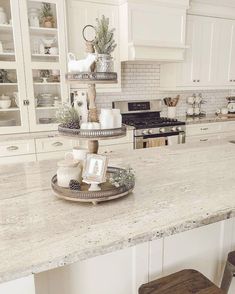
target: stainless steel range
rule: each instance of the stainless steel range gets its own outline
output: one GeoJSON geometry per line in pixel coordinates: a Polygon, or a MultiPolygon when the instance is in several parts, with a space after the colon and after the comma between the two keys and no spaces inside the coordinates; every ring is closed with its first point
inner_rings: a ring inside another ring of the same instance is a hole
{"type": "Polygon", "coordinates": [[[181,144],[185,143],[185,130],[186,132],[185,122],[181,122],[176,119],[171,119],[163,117],[162,118],[160,114],[162,109],[162,100],[150,100],[148,101],[121,101],[113,102],[113,108],[117,108],[121,111],[123,123],[130,126],[134,126],[134,148],[137,149],[153,147],[167,145],[177,144],[181,144]]]}

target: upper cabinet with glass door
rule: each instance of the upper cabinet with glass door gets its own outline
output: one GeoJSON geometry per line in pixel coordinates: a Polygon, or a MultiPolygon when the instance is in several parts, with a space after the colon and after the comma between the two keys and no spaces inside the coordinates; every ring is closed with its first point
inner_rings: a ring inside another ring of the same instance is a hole
{"type": "Polygon", "coordinates": [[[27,109],[26,92],[24,74],[24,68],[22,50],[22,44],[20,27],[19,0],[0,0],[0,134],[23,132],[28,131],[28,122],[27,109]]]}
{"type": "Polygon", "coordinates": [[[68,87],[65,80],[67,65],[66,53],[67,51],[66,45],[65,22],[65,12],[64,1],[58,0],[49,0],[45,2],[36,0],[22,0],[20,8],[21,12],[22,30],[24,33],[24,51],[25,69],[27,93],[29,102],[29,111],[30,131],[39,131],[52,130],[57,128],[56,119],[56,112],[61,103],[68,101],[68,87]]]}

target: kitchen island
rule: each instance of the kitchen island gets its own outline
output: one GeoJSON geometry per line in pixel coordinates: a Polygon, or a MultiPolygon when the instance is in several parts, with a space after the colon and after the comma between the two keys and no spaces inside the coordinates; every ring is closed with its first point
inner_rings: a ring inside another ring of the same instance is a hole
{"type": "Polygon", "coordinates": [[[117,166],[130,165],[136,172],[136,186],[134,192],[129,196],[120,200],[94,205],[65,202],[56,198],[50,188],[50,180],[56,170],[56,161],[1,166],[0,173],[0,221],[0,283],[0,293],[9,294],[19,293],[19,286],[24,294],[72,294],[77,293],[88,294],[92,293],[101,294],[122,294],[136,293],[140,284],[157,277],[184,267],[193,267],[199,269],[218,284],[226,255],[235,245],[234,225],[235,207],[235,145],[227,142],[214,145],[194,146],[181,145],[172,147],[145,149],[111,155],[110,165],[117,166]]]}

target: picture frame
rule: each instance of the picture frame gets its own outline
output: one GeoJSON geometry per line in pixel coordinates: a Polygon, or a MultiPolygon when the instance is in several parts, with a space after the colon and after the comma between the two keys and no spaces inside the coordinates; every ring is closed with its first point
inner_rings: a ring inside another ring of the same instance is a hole
{"type": "Polygon", "coordinates": [[[106,173],[108,165],[108,157],[103,155],[89,154],[87,154],[87,157],[85,165],[83,171],[82,178],[83,176],[83,181],[89,183],[104,183],[106,180],[106,173]]]}

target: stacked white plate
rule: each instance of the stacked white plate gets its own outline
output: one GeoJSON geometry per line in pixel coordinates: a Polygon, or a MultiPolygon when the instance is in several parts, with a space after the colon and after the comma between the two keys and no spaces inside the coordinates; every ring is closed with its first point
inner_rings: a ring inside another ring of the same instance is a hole
{"type": "Polygon", "coordinates": [[[52,94],[40,94],[38,97],[38,102],[37,100],[38,107],[53,107],[54,105],[54,96],[53,98],[52,94]]]}

